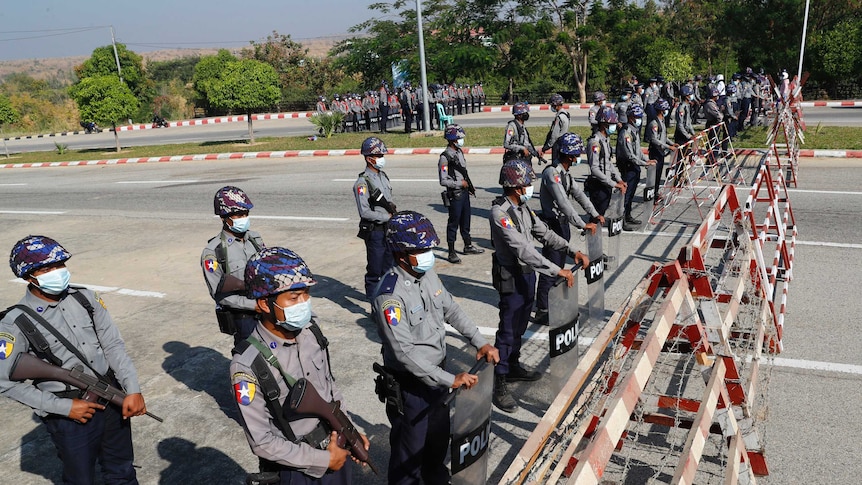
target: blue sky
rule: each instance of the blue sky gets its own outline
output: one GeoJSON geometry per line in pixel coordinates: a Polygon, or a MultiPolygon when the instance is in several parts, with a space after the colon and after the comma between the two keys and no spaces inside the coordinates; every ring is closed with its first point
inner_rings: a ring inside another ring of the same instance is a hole
{"type": "Polygon", "coordinates": [[[97,47],[110,44],[110,29],[105,26],[113,25],[117,39],[138,53],[166,48],[239,47],[247,45],[248,41],[261,39],[274,30],[290,35],[294,40],[343,34],[352,26],[368,19],[380,12],[368,10],[368,5],[382,0],[5,0],[0,11],[0,60],[58,57],[88,55],[97,47]],[[77,29],[91,29],[72,33],[62,29],[77,29]]]}

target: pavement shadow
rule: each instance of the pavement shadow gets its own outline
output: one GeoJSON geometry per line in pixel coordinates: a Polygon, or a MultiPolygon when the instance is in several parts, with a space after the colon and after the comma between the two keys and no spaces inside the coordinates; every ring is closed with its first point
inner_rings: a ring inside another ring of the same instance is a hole
{"type": "Polygon", "coordinates": [[[20,466],[22,471],[43,477],[53,483],[61,483],[62,475],[62,463],[56,456],[56,449],[46,428],[35,414],[31,414],[31,419],[39,425],[21,438],[21,459],[20,466]]]}
{"type": "Polygon", "coordinates": [[[184,342],[176,341],[170,341],[163,344],[163,349],[169,353],[162,365],[163,371],[192,390],[205,393],[211,396],[224,414],[229,418],[238,422],[238,414],[229,383],[229,372],[230,360],[216,350],[200,346],[192,347],[184,342]]]}
{"type": "Polygon", "coordinates": [[[438,276],[448,291],[456,297],[465,298],[486,303],[495,308],[499,302],[499,296],[497,292],[493,287],[490,280],[478,280],[469,278],[438,273],[438,276]]]}
{"type": "Polygon", "coordinates": [[[157,446],[159,456],[170,464],[160,473],[159,484],[194,483],[244,483],[247,472],[229,456],[216,449],[208,447],[199,447],[191,441],[177,437],[171,437],[160,441],[157,446]]]}
{"type": "MultiPolygon", "coordinates": [[[[347,414],[356,427],[363,431],[371,444],[369,450],[369,457],[372,462],[380,473],[379,477],[367,467],[354,466],[354,482],[359,484],[386,483],[387,470],[390,454],[390,446],[389,441],[390,427],[385,424],[372,424],[358,415],[348,411],[347,414]]],[[[378,403],[381,407],[385,405],[378,403]]]]}
{"type": "Polygon", "coordinates": [[[358,317],[355,323],[364,330],[368,339],[377,343],[381,342],[377,330],[376,325],[370,314],[370,306],[364,293],[351,286],[347,285],[336,279],[322,274],[316,273],[315,278],[318,282],[314,290],[314,296],[325,298],[358,317]]]}

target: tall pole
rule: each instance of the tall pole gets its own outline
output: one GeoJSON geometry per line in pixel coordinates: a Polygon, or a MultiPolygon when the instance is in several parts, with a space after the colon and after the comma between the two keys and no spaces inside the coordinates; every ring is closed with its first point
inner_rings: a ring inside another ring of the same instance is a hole
{"type": "Polygon", "coordinates": [[[113,50],[116,64],[118,71],[119,78],[122,84],[124,82],[122,76],[120,63],[116,46],[114,31],[113,26],[110,27],[111,33],[113,50]]]}
{"type": "Polygon", "coordinates": [[[421,84],[423,104],[423,124],[425,133],[430,132],[430,118],[428,98],[429,94],[427,82],[426,63],[425,59],[424,36],[422,21],[421,4],[421,0],[416,0],[417,22],[419,45],[420,67],[421,84]]]}
{"type": "Polygon", "coordinates": [[[803,59],[805,47],[805,41],[807,33],[807,28],[810,0],[806,0],[803,30],[800,53],[798,68],[797,78],[797,82],[801,82],[802,73],[803,59]]]}

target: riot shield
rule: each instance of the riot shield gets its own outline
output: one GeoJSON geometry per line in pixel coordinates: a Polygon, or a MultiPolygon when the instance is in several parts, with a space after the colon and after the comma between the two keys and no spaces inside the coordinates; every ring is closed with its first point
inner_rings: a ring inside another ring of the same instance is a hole
{"type": "Polygon", "coordinates": [[[488,449],[490,437],[490,421],[494,374],[493,365],[489,365],[482,359],[469,372],[478,376],[478,382],[472,389],[458,389],[451,410],[451,485],[466,485],[483,484],[487,482],[488,449]]]}
{"type": "Polygon", "coordinates": [[[574,276],[574,284],[570,289],[563,278],[559,278],[554,286],[550,289],[548,297],[549,321],[550,328],[549,333],[550,354],[551,395],[555,396],[560,392],[578,363],[578,351],[577,347],[579,332],[579,319],[578,284],[579,266],[572,269],[574,276]]]}
{"type": "Polygon", "coordinates": [[[656,169],[656,165],[648,165],[646,171],[646,185],[643,192],[643,200],[648,201],[652,200],[655,196],[656,169]]]}
{"type": "Polygon", "coordinates": [[[604,320],[605,303],[604,302],[604,269],[605,265],[602,244],[602,231],[597,231],[595,235],[588,232],[586,234],[587,248],[587,255],[590,261],[589,266],[585,269],[586,276],[588,299],[588,308],[589,322],[592,324],[601,324],[604,320]]]}
{"type": "MultiPolygon", "coordinates": [[[[605,270],[612,272],[616,270],[619,264],[620,246],[621,235],[623,227],[624,207],[624,194],[618,189],[614,189],[611,197],[609,206],[605,214],[605,217],[608,229],[608,237],[607,246],[605,249],[605,270]]],[[[637,190],[633,187],[632,190],[637,190]]]]}

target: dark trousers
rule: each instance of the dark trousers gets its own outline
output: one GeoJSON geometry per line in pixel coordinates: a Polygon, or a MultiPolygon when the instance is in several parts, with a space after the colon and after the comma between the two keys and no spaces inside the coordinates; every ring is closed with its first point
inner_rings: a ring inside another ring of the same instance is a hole
{"type": "Polygon", "coordinates": [[[335,472],[329,471],[319,478],[313,478],[299,471],[295,470],[286,469],[279,471],[280,485],[352,485],[352,461],[349,457],[342,468],[335,472]]]}
{"type": "Polygon", "coordinates": [[[42,419],[56,448],[63,465],[63,484],[92,484],[95,480],[95,465],[98,460],[101,466],[103,482],[110,484],[137,484],[136,473],[133,467],[134,458],[130,420],[123,420],[121,409],[113,405],[108,405],[105,410],[96,412],[86,424],[81,424],[65,417],[50,415],[42,419]]]}
{"type": "Polygon", "coordinates": [[[387,406],[386,411],[391,424],[390,439],[391,454],[388,469],[388,484],[393,485],[418,485],[421,480],[425,485],[449,483],[450,475],[445,460],[448,449],[450,430],[449,408],[441,405],[441,401],[447,392],[446,388],[431,388],[413,380],[407,383],[399,379],[402,389],[403,408],[404,414],[400,416],[393,406],[387,406]]]}
{"type": "Polygon", "coordinates": [[[595,179],[588,177],[585,182],[585,188],[591,202],[598,213],[603,216],[608,208],[612,193],[612,189],[595,179]]]}
{"type": "Polygon", "coordinates": [[[470,232],[471,218],[471,206],[469,192],[465,189],[455,191],[449,190],[447,191],[450,197],[450,203],[447,227],[447,235],[446,240],[449,247],[453,247],[457,237],[457,233],[460,228],[460,234],[466,247],[472,244],[470,232]]]}
{"type": "Polygon", "coordinates": [[[639,166],[630,163],[626,170],[621,172],[624,182],[628,185],[624,197],[624,213],[626,217],[630,216],[634,197],[637,191],[637,187],[641,176],[641,170],[639,166]]]}
{"type": "Polygon", "coordinates": [[[495,367],[495,375],[507,375],[509,371],[509,366],[519,361],[523,335],[527,327],[535,298],[536,273],[531,271],[525,274],[514,273],[515,292],[508,294],[500,294],[499,313],[500,320],[498,329],[496,333],[495,347],[499,350],[500,361],[495,367]]]}
{"type": "MultiPolygon", "coordinates": [[[[548,310],[548,293],[558,276],[549,276],[541,273],[538,277],[536,300],[536,306],[537,310],[548,310]]],[[[547,219],[543,219],[551,230],[568,241],[571,236],[571,228],[567,220],[561,220],[557,218],[547,219]]],[[[566,262],[567,254],[567,250],[557,250],[545,245],[542,249],[542,255],[549,260],[562,268],[566,262]]]]}
{"type": "Polygon", "coordinates": [[[257,324],[257,320],[254,315],[243,313],[234,313],[234,321],[237,331],[234,335],[234,342],[235,346],[246,339],[254,330],[257,324]]]}
{"type": "Polygon", "coordinates": [[[751,98],[742,98],[740,106],[739,127],[738,125],[739,130],[743,130],[745,127],[745,121],[748,115],[751,108],[752,100],[751,98]]]}
{"type": "Polygon", "coordinates": [[[424,125],[423,127],[424,121],[424,109],[418,107],[416,113],[415,119],[416,125],[416,130],[419,131],[424,130],[424,125]]]}
{"type": "Polygon", "coordinates": [[[381,133],[385,133],[387,129],[388,122],[389,108],[388,106],[382,106],[380,109],[379,126],[379,130],[381,133]]]}
{"type": "Polygon", "coordinates": [[[413,114],[411,110],[407,109],[404,112],[404,123],[405,133],[412,133],[413,114]]]}
{"type": "Polygon", "coordinates": [[[659,193],[659,187],[661,187],[661,180],[663,172],[665,156],[663,150],[653,148],[651,145],[648,151],[648,155],[650,159],[656,160],[656,167],[654,187],[654,197],[658,197],[659,193]]]}
{"type": "Polygon", "coordinates": [[[393,265],[394,261],[391,251],[385,241],[385,231],[379,230],[373,230],[365,241],[367,261],[365,280],[365,286],[366,296],[371,300],[373,296],[372,293],[376,287],[378,282],[387,270],[393,265]]]}

